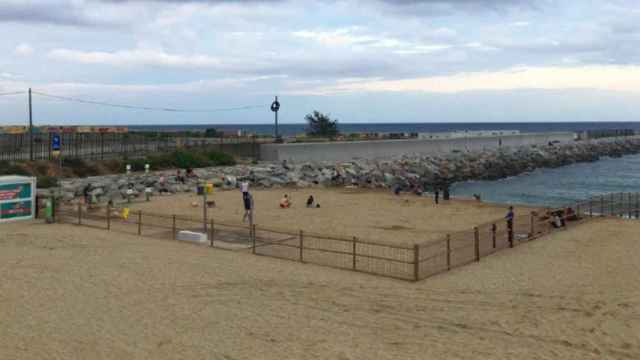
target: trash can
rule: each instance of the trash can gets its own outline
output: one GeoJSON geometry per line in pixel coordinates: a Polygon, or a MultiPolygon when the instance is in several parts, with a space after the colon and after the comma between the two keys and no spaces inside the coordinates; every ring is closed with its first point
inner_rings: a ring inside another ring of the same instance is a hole
{"type": "Polygon", "coordinates": [[[213,194],[214,190],[214,188],[213,183],[208,183],[206,186],[207,195],[208,194],[213,194]]]}
{"type": "Polygon", "coordinates": [[[51,198],[47,198],[46,200],[45,198],[45,216],[46,222],[50,224],[55,222],[54,221],[54,215],[53,201],[51,198]]]}
{"type": "Polygon", "coordinates": [[[197,195],[203,195],[204,193],[204,186],[202,185],[198,185],[196,191],[197,189],[197,195]]]}

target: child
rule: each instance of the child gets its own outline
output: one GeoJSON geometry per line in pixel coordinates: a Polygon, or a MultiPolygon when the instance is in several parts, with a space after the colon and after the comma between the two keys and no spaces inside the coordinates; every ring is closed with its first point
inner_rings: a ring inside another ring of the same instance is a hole
{"type": "Polygon", "coordinates": [[[280,201],[280,208],[289,208],[291,204],[286,193],[283,198],[280,201]]]}

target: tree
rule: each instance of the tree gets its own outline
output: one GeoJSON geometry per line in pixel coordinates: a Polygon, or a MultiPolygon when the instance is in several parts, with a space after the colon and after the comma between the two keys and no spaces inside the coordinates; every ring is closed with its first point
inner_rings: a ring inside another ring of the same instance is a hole
{"type": "Polygon", "coordinates": [[[209,138],[213,138],[221,136],[220,135],[216,129],[214,128],[207,128],[205,131],[205,137],[209,138]]]}
{"type": "Polygon", "coordinates": [[[332,120],[328,114],[324,114],[314,110],[312,114],[308,114],[304,117],[308,124],[306,131],[308,136],[334,137],[338,135],[338,120],[332,120]]]}

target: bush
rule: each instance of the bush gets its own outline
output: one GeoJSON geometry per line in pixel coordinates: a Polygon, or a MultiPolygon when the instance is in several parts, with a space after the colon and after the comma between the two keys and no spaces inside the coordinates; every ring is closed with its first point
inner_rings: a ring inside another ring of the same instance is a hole
{"type": "Polygon", "coordinates": [[[40,188],[45,189],[54,187],[58,186],[58,180],[56,177],[48,176],[41,176],[37,177],[37,188],[40,188]]]}
{"type": "Polygon", "coordinates": [[[207,166],[206,158],[202,156],[202,154],[194,152],[181,151],[177,151],[173,153],[176,168],[192,168],[203,167],[207,166]]]}
{"type": "Polygon", "coordinates": [[[0,161],[0,175],[20,175],[27,176],[31,174],[21,166],[18,164],[12,164],[7,161],[0,161]]]}
{"type": "Polygon", "coordinates": [[[81,177],[86,177],[91,176],[100,175],[100,172],[97,166],[88,163],[80,159],[74,158],[67,158],[63,160],[63,167],[71,169],[76,176],[81,177]]]}
{"type": "Polygon", "coordinates": [[[231,166],[236,164],[235,159],[230,155],[226,153],[215,151],[209,151],[206,155],[209,162],[209,166],[231,166]]]}

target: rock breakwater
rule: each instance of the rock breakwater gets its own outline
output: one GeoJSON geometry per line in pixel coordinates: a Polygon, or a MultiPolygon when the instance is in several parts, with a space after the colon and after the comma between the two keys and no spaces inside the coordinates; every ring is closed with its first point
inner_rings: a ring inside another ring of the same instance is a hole
{"type": "Polygon", "coordinates": [[[195,176],[185,178],[183,183],[173,171],[162,171],[145,174],[116,175],[62,180],[59,192],[65,200],[71,200],[84,195],[85,189],[100,201],[124,199],[127,195],[127,190],[131,188],[134,196],[143,193],[147,187],[155,193],[163,192],[174,193],[194,191],[199,181],[213,182],[215,186],[228,189],[236,188],[241,181],[249,181],[253,187],[268,188],[280,187],[347,186],[351,185],[366,188],[397,188],[408,190],[419,188],[426,190],[445,189],[455,182],[471,180],[492,180],[521,174],[539,168],[554,168],[580,162],[591,162],[603,157],[619,157],[624,155],[640,153],[640,138],[633,137],[555,145],[509,148],[478,152],[453,152],[443,156],[416,156],[410,155],[382,160],[358,160],[336,163],[261,163],[250,165],[194,169],[195,176]]]}

